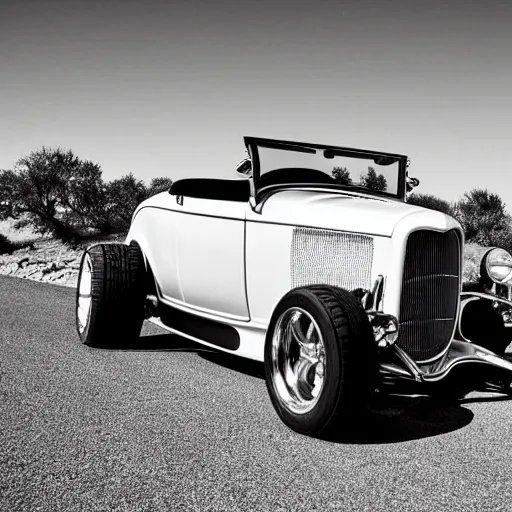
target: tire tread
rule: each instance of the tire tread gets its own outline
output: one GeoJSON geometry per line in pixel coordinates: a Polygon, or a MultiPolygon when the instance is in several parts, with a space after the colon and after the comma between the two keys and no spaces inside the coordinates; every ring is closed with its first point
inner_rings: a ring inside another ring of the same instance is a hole
{"type": "Polygon", "coordinates": [[[144,261],[139,247],[135,245],[113,244],[97,244],[86,250],[92,260],[92,287],[91,294],[92,300],[90,318],[88,327],[81,336],[83,343],[96,346],[108,343],[133,341],[139,335],[143,320],[144,308],[144,261]]]}

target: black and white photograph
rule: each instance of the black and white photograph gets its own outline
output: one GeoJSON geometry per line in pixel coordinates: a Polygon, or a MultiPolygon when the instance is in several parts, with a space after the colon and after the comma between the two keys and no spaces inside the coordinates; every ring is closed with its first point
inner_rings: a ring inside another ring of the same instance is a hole
{"type": "Polygon", "coordinates": [[[512,175],[509,150],[512,138],[512,3],[503,0],[465,1],[219,0],[0,0],[0,512],[142,511],[247,512],[378,511],[512,511],[512,175]]]}

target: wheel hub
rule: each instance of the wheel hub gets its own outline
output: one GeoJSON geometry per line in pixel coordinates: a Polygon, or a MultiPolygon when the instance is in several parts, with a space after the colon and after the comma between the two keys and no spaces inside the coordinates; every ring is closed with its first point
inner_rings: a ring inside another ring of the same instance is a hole
{"type": "Polygon", "coordinates": [[[310,411],[317,403],[324,385],[325,377],[325,348],[321,331],[312,316],[306,311],[297,307],[292,307],[283,312],[276,324],[272,341],[272,365],[273,381],[278,398],[285,407],[295,414],[304,414],[310,411]]]}

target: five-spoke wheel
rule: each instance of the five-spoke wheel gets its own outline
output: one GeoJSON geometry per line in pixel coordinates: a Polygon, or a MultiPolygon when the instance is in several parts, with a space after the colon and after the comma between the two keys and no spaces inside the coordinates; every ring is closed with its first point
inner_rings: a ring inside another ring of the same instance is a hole
{"type": "Polygon", "coordinates": [[[377,369],[376,349],[370,323],[360,301],[352,294],[339,288],[318,285],[294,289],[284,296],[275,309],[267,333],[264,358],[267,386],[272,403],[283,422],[297,432],[314,435],[333,427],[350,428],[361,418],[368,408],[376,385],[377,369]]]}
{"type": "Polygon", "coordinates": [[[297,414],[302,414],[312,409],[317,402],[323,387],[325,376],[325,349],[322,335],[318,326],[312,316],[306,311],[297,307],[291,307],[282,313],[277,322],[272,339],[272,377],[280,396],[289,409],[297,414]]]}

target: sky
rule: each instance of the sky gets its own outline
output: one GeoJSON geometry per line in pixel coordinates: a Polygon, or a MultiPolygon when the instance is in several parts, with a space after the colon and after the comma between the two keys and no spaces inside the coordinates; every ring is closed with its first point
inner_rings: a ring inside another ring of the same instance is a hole
{"type": "Polygon", "coordinates": [[[431,193],[453,201],[472,188],[486,188],[501,195],[512,212],[512,165],[510,150],[512,135],[512,2],[508,0],[467,1],[314,0],[204,1],[193,0],[0,0],[0,169],[11,168],[18,159],[43,146],[70,148],[81,158],[101,164],[105,180],[131,172],[144,181],[156,176],[179,178],[197,176],[235,178],[234,167],[244,155],[243,135],[336,145],[406,154],[411,158],[410,174],[420,179],[418,192],[431,193]]]}

